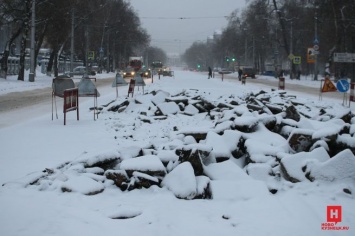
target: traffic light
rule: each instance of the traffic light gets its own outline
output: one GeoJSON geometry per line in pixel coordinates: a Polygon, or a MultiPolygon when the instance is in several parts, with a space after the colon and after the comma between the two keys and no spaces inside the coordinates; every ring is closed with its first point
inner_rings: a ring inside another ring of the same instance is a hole
{"type": "Polygon", "coordinates": [[[225,57],[226,62],[229,62],[230,60],[230,58],[229,57],[225,57]]]}
{"type": "Polygon", "coordinates": [[[201,65],[199,64],[197,64],[197,68],[200,69],[201,65]]]}
{"type": "Polygon", "coordinates": [[[236,61],[235,57],[233,57],[232,60],[234,63],[236,61]]]}

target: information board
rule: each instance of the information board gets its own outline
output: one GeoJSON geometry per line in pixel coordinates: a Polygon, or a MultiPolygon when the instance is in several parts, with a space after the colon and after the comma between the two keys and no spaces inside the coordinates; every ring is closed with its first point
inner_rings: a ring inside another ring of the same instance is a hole
{"type": "Polygon", "coordinates": [[[131,92],[132,96],[133,98],[133,96],[135,85],[135,80],[133,79],[131,79],[129,84],[128,93],[128,97],[131,92]]]}
{"type": "Polygon", "coordinates": [[[355,53],[334,53],[334,62],[349,63],[355,63],[355,53]]]}

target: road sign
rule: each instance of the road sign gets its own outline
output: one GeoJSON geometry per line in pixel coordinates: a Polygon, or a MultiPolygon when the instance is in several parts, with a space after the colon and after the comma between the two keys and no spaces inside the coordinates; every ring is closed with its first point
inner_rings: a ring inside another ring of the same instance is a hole
{"type": "Polygon", "coordinates": [[[313,43],[314,45],[318,45],[319,43],[319,42],[318,38],[314,38],[313,43]]]}
{"type": "Polygon", "coordinates": [[[347,92],[349,89],[350,85],[348,81],[344,79],[340,79],[342,80],[338,80],[338,82],[336,84],[337,90],[340,92],[347,92]]]}
{"type": "Polygon", "coordinates": [[[95,58],[95,52],[93,51],[89,51],[88,54],[88,60],[94,60],[95,58]]]}
{"type": "Polygon", "coordinates": [[[295,56],[293,55],[295,54],[290,53],[288,56],[289,59],[292,60],[293,60],[295,56]]]}
{"type": "Polygon", "coordinates": [[[337,91],[337,89],[333,83],[329,78],[325,78],[324,83],[324,84],[321,91],[324,92],[333,92],[337,91]]]}
{"type": "Polygon", "coordinates": [[[318,45],[314,45],[313,48],[316,52],[317,51],[319,50],[319,46],[318,45]]]}
{"type": "Polygon", "coordinates": [[[334,53],[334,62],[351,63],[355,63],[355,53],[334,53]]]}
{"type": "Polygon", "coordinates": [[[301,64],[301,56],[294,56],[293,60],[293,64],[299,64],[297,65],[301,64]]]}
{"type": "Polygon", "coordinates": [[[316,58],[315,53],[315,49],[314,51],[313,47],[309,47],[307,50],[307,63],[315,63],[316,58]]]}

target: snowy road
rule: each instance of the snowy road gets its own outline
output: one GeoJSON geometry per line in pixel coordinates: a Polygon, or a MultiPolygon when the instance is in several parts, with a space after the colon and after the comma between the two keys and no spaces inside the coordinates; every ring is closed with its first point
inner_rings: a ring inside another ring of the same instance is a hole
{"type": "MultiPolygon", "coordinates": [[[[37,89],[19,92],[14,92],[2,95],[0,95],[0,113],[2,117],[0,124],[0,128],[19,123],[27,119],[32,118],[46,114],[50,115],[51,111],[51,102],[52,104],[51,95],[52,90],[49,86],[48,88],[37,89]],[[26,108],[26,116],[23,116],[23,112],[26,108]]],[[[113,77],[110,78],[102,79],[96,81],[97,88],[101,88],[111,86],[113,77]]],[[[87,98],[79,98],[82,99],[89,99],[87,98]]]]}
{"type": "MultiPolygon", "coordinates": [[[[30,106],[34,106],[42,103],[46,103],[47,101],[51,99],[51,88],[45,88],[41,89],[37,89],[28,91],[19,92],[15,92],[3,95],[0,96],[0,113],[18,109],[25,107],[27,108],[30,106]]],[[[111,85],[113,78],[106,78],[108,79],[103,79],[97,80],[96,84],[98,88],[103,86],[110,85],[111,85]]]]}
{"type": "MultiPolygon", "coordinates": [[[[294,80],[292,81],[286,81],[285,84],[285,89],[288,91],[292,91],[302,93],[304,93],[308,95],[313,95],[319,97],[320,84],[322,82],[318,81],[320,82],[313,81],[315,84],[318,83],[319,87],[311,86],[308,85],[310,84],[304,84],[303,81],[294,80]],[[293,83],[288,83],[288,82],[292,82],[293,83]]],[[[247,83],[258,84],[266,85],[271,87],[278,88],[279,79],[265,79],[261,78],[259,79],[247,79],[247,83]]],[[[341,93],[335,92],[332,92],[328,93],[324,93],[322,94],[323,98],[343,99],[343,94],[341,93]]],[[[231,80],[235,80],[237,76],[233,75],[226,75],[225,74],[224,79],[231,80]]],[[[219,74],[216,78],[220,78],[219,74]]]]}

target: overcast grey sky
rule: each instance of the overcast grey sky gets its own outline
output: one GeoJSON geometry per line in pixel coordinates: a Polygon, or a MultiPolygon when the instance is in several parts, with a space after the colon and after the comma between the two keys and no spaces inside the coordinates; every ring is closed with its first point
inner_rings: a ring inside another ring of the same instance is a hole
{"type": "Polygon", "coordinates": [[[148,32],[151,36],[151,45],[161,48],[167,53],[182,53],[195,41],[206,41],[208,36],[211,36],[216,30],[220,30],[228,25],[225,17],[230,15],[235,9],[243,9],[245,6],[245,0],[127,0],[136,11],[141,20],[142,25],[148,32]]]}

